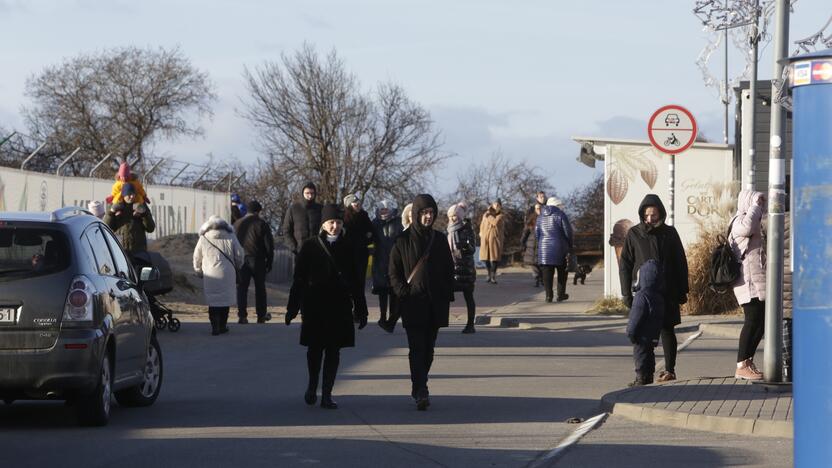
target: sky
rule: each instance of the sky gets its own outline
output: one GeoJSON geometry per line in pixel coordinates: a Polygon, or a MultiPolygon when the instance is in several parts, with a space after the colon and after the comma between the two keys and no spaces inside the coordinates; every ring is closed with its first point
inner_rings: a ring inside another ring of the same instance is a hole
{"type": "MultiPolygon", "coordinates": [[[[307,41],[323,54],[334,48],[366,91],[389,80],[402,86],[410,97],[429,111],[445,142],[443,150],[456,155],[437,171],[436,192],[452,192],[458,178],[474,177],[469,168],[499,152],[511,160],[527,162],[543,173],[561,196],[590,181],[599,172],[575,161],[580,147],[570,137],[586,136],[646,139],[646,123],[653,111],[666,104],[680,104],[691,110],[708,141],[722,142],[723,108],[716,89],[706,87],[695,61],[710,37],[692,11],[694,2],[677,0],[513,0],[312,0],[296,1],[142,0],[0,0],[0,127],[24,129],[19,110],[28,103],[24,93],[27,78],[74,55],[123,46],[180,48],[196,68],[210,73],[218,95],[212,120],[203,122],[205,137],[158,143],[156,154],[193,163],[204,162],[209,152],[219,157],[235,157],[246,165],[257,160],[256,135],[239,113],[246,93],[241,71],[290,54],[307,41]]],[[[829,0],[799,0],[790,19],[790,43],[819,31],[832,13],[829,0]]],[[[729,77],[737,77],[744,67],[742,52],[732,45],[729,51],[729,77]]],[[[759,79],[770,79],[773,67],[770,45],[762,50],[759,79]]],[[[710,58],[710,71],[719,78],[724,73],[722,48],[710,58]]]]}

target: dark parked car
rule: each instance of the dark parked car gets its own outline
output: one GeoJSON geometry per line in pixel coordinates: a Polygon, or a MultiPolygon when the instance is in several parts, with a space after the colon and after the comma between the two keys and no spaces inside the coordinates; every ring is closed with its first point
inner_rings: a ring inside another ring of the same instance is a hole
{"type": "Polygon", "coordinates": [[[18,399],[65,399],[76,406],[79,422],[85,425],[104,425],[109,420],[112,395],[123,406],[149,406],[157,399],[162,384],[162,356],[147,298],[141,288],[142,282],[159,278],[156,268],[142,268],[138,277],[113,232],[97,218],[78,208],[64,208],[51,213],[0,213],[0,397],[7,405],[18,399]]]}

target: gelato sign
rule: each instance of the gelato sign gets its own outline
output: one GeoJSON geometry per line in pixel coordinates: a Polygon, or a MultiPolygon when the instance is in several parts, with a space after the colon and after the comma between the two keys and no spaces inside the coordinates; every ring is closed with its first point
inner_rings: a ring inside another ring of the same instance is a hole
{"type": "Polygon", "coordinates": [[[721,199],[713,181],[709,180],[706,182],[694,179],[687,179],[682,181],[681,186],[682,196],[684,197],[688,215],[696,217],[706,218],[719,213],[721,199]]]}

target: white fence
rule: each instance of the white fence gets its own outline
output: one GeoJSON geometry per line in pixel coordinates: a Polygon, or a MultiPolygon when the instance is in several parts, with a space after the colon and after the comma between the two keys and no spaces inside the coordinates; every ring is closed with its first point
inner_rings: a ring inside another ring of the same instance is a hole
{"type": "MultiPolygon", "coordinates": [[[[64,177],[9,168],[0,167],[0,211],[51,211],[64,206],[78,206],[86,208],[88,201],[98,200],[104,203],[106,197],[111,194],[112,180],[77,177],[64,177]]],[[[157,225],[156,231],[147,237],[151,239],[175,234],[196,233],[201,225],[214,213],[229,221],[230,213],[230,201],[228,192],[216,192],[180,187],[157,185],[147,185],[145,189],[151,201],[149,206],[157,225]]]]}

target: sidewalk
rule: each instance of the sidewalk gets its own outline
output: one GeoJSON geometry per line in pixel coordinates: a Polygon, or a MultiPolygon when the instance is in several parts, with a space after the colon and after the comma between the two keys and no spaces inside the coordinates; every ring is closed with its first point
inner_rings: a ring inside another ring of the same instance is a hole
{"type": "MultiPolygon", "coordinates": [[[[793,438],[793,400],[790,386],[771,386],[734,379],[731,374],[719,377],[705,376],[659,384],[613,391],[603,396],[601,403],[602,410],[626,418],[657,425],[733,434],[788,438],[793,438]]],[[[627,317],[591,315],[584,313],[603,294],[602,274],[598,272],[587,279],[585,286],[568,284],[569,301],[545,304],[542,291],[532,300],[513,303],[509,306],[484,312],[478,319],[479,325],[562,332],[575,330],[590,331],[621,331],[624,344],[623,333],[627,317]]],[[[709,316],[682,316],[682,323],[676,328],[679,335],[680,359],[684,359],[684,346],[697,342],[698,371],[703,372],[720,372],[725,368],[725,357],[735,354],[728,351],[738,338],[742,324],[741,318],[736,316],[713,315],[709,316]]]]}

